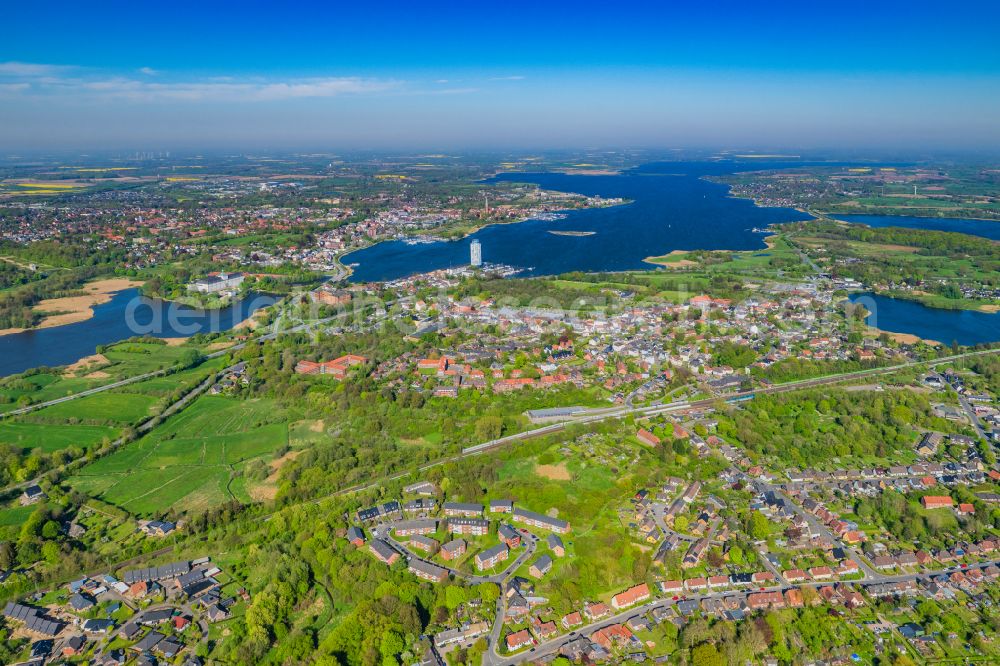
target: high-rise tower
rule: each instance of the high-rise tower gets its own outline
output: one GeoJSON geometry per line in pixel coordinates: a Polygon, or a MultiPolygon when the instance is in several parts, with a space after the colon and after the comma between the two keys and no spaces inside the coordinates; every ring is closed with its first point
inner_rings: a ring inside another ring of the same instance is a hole
{"type": "Polygon", "coordinates": [[[477,239],[472,239],[470,246],[470,264],[474,267],[482,267],[482,249],[480,241],[477,239]]]}

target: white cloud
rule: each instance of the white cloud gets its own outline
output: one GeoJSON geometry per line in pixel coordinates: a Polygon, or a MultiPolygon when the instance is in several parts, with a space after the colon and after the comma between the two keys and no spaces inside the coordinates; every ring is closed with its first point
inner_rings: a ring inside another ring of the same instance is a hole
{"type": "Polygon", "coordinates": [[[20,62],[16,61],[7,61],[5,62],[0,62],[0,76],[27,77],[52,76],[67,72],[72,69],[71,67],[56,65],[20,62]]]}
{"type": "Polygon", "coordinates": [[[527,77],[520,75],[510,75],[512,76],[492,77],[488,80],[492,81],[518,81],[523,80],[527,77]]]}
{"type": "Polygon", "coordinates": [[[147,102],[166,100],[207,101],[211,102],[268,101],[310,98],[327,98],[336,96],[378,93],[400,88],[403,83],[392,80],[355,77],[318,77],[279,79],[273,78],[241,78],[229,76],[165,80],[159,71],[146,67],[137,70],[143,77],[110,75],[106,72],[83,70],[51,65],[15,62],[0,63],[0,91],[27,95],[46,96],[70,94],[77,98],[104,100],[147,102]]]}
{"type": "Polygon", "coordinates": [[[463,88],[453,88],[437,90],[428,91],[428,94],[439,95],[444,95],[467,94],[480,92],[480,88],[472,87],[465,87],[463,88]]]}

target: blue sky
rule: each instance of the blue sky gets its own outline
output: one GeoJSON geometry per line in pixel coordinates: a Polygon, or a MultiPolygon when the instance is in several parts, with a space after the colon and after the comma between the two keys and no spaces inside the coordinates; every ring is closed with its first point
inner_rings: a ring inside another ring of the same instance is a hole
{"type": "Polygon", "coordinates": [[[583,146],[850,147],[936,149],[1000,149],[1000,3],[785,3],[642,3],[381,3],[375,6],[332,3],[174,3],[12,3],[4,9],[4,38],[0,44],[0,150],[126,148],[537,148],[583,146]]]}

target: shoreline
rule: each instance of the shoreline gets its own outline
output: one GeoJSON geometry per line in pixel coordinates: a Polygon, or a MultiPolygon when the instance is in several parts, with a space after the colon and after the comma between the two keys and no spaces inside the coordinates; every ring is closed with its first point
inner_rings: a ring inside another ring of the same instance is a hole
{"type": "Polygon", "coordinates": [[[686,250],[673,250],[665,255],[653,255],[646,257],[642,260],[645,263],[664,268],[686,268],[701,265],[697,261],[682,259],[675,261],[666,261],[667,258],[673,256],[681,256],[689,254],[692,251],[686,250]]]}
{"type": "MultiPolygon", "coordinates": [[[[695,266],[700,266],[699,262],[692,260],[681,260],[672,262],[656,260],[665,260],[667,257],[685,255],[694,252],[718,253],[719,252],[731,253],[756,252],[760,251],[755,249],[744,250],[718,249],[716,250],[673,250],[664,255],[653,255],[643,258],[643,262],[659,267],[668,268],[683,268],[695,266]]],[[[765,249],[773,250],[777,239],[781,232],[773,232],[763,238],[765,249]]]]}
{"type": "MultiPolygon", "coordinates": [[[[992,222],[1000,224],[1000,219],[994,218],[943,216],[916,215],[908,214],[897,214],[882,212],[844,212],[838,213],[818,212],[814,214],[821,215],[834,221],[843,222],[850,224],[861,224],[867,226],[864,222],[853,222],[846,220],[839,220],[834,216],[839,215],[878,216],[882,217],[921,218],[932,220],[971,220],[988,222],[992,222]]],[[[943,231],[940,233],[963,233],[961,232],[951,232],[943,231]]],[[[976,235],[974,234],[964,234],[967,235],[976,235]]]]}
{"type": "Polygon", "coordinates": [[[81,285],[80,291],[87,292],[80,295],[45,299],[34,305],[31,310],[37,313],[52,312],[45,316],[36,326],[24,328],[12,328],[0,330],[0,336],[63,326],[90,320],[94,315],[94,307],[109,302],[115,294],[125,290],[142,286],[145,282],[128,278],[105,278],[92,281],[81,285]]]}
{"type": "Polygon", "coordinates": [[[922,343],[931,346],[945,346],[941,342],[934,340],[922,338],[914,334],[894,332],[874,327],[868,326],[868,329],[875,334],[874,338],[884,334],[892,340],[901,344],[913,344],[922,343]]]}
{"type": "MultiPolygon", "coordinates": [[[[815,220],[828,219],[835,222],[850,224],[858,224],[869,226],[862,222],[855,222],[837,219],[836,215],[848,215],[911,218],[937,219],[944,220],[948,219],[955,220],[970,220],[1000,223],[1000,219],[969,216],[940,216],[905,214],[882,212],[868,212],[860,211],[835,213],[819,210],[813,211],[797,205],[790,208],[809,216],[815,220]]],[[[717,184],[725,185],[727,189],[727,197],[752,201],[757,208],[789,208],[785,206],[765,206],[752,196],[734,195],[733,190],[733,184],[711,180],[719,176],[702,176],[701,178],[717,184]]],[[[754,171],[767,171],[758,169],[745,172],[734,172],[737,173],[750,173],[754,171]]],[[[947,233],[963,233],[961,232],[943,232],[947,233]]]]}
{"type": "MultiPolygon", "coordinates": [[[[439,242],[455,242],[463,240],[490,226],[518,224],[536,219],[532,217],[505,221],[493,221],[475,226],[459,236],[453,237],[442,237],[439,242]]],[[[346,269],[350,271],[347,276],[340,278],[345,280],[354,270],[342,261],[350,255],[376,246],[382,243],[402,240],[398,238],[387,238],[353,250],[337,257],[337,261],[346,269]]],[[[561,209],[553,212],[565,213],[569,212],[601,209],[633,204],[634,200],[628,199],[618,203],[600,207],[572,208],[561,209]]],[[[567,192],[579,196],[585,196],[574,192],[567,192]]],[[[504,173],[519,173],[517,172],[500,172],[504,173]]]]}
{"type": "Polygon", "coordinates": [[[919,304],[927,308],[939,310],[959,312],[966,311],[992,315],[1000,313],[1000,304],[991,304],[987,303],[975,305],[974,307],[942,307],[928,302],[923,299],[924,294],[916,294],[904,292],[880,291],[871,288],[869,291],[885,298],[890,298],[919,304]]]}
{"type": "Polygon", "coordinates": [[[493,178],[503,174],[521,174],[544,173],[554,173],[573,176],[579,175],[608,176],[614,176],[621,175],[625,169],[606,169],[567,168],[563,169],[548,169],[541,171],[507,170],[501,170],[494,172],[493,178]]]}

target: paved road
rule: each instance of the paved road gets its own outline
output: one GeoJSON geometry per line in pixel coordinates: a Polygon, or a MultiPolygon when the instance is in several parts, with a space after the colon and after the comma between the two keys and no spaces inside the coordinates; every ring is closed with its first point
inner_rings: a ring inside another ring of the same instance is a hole
{"type": "Polygon", "coordinates": [[[395,522],[380,525],[372,531],[374,537],[388,541],[394,548],[406,557],[407,561],[414,560],[419,560],[436,567],[445,569],[452,576],[463,579],[472,584],[488,583],[489,582],[501,584],[535,553],[538,541],[535,535],[526,530],[519,530],[522,537],[522,546],[518,548],[519,554],[506,568],[499,572],[491,575],[481,575],[471,574],[427,559],[415,553],[408,548],[405,542],[398,541],[392,534],[395,522]]]}
{"type": "MultiPolygon", "coordinates": [[[[614,624],[619,624],[634,616],[648,613],[657,608],[665,608],[676,603],[671,599],[656,599],[646,604],[637,606],[612,616],[584,626],[569,634],[563,635],[541,643],[532,650],[507,657],[492,654],[492,648],[484,657],[483,663],[487,666],[511,666],[540,658],[548,654],[558,651],[563,645],[579,636],[588,636],[598,630],[614,624]]],[[[865,584],[895,582],[901,582],[909,580],[924,581],[929,580],[933,577],[971,569],[981,569],[991,565],[1000,566],[1000,559],[964,567],[960,566],[935,571],[887,576],[878,574],[876,579],[867,579],[848,581],[852,584],[865,584]]],[[[820,587],[833,584],[829,581],[804,583],[792,586],[779,585],[751,590],[737,591],[715,592],[684,597],[684,599],[701,601],[706,599],[721,598],[738,594],[763,591],[767,592],[784,591],[793,587],[820,587]]]]}
{"type": "Polygon", "coordinates": [[[512,443],[561,431],[571,424],[591,423],[631,415],[645,416],[712,408],[721,401],[733,401],[750,398],[757,394],[771,394],[789,392],[849,381],[859,378],[893,373],[905,368],[923,366],[931,367],[965,358],[1000,353],[1000,349],[990,349],[944,357],[930,361],[915,361],[882,368],[876,368],[778,384],[747,391],[743,391],[724,396],[690,402],[680,401],[645,407],[634,407],[602,408],[598,410],[589,410],[570,415],[564,420],[535,429],[496,439],[463,449],[463,454],[476,455],[512,443]]]}
{"type": "Polygon", "coordinates": [[[808,522],[813,533],[819,533],[842,548],[858,565],[861,570],[867,577],[876,578],[880,576],[871,566],[867,559],[856,549],[845,543],[830,531],[828,527],[816,517],[806,511],[800,506],[789,498],[779,487],[761,481],[757,481],[761,486],[787,501],[796,513],[808,522]]]}
{"type": "Polygon", "coordinates": [[[698,541],[699,537],[683,534],[672,529],[667,526],[665,520],[665,516],[669,506],[673,502],[667,503],[656,502],[652,505],[651,512],[655,522],[664,535],[672,535],[681,540],[692,543],[698,541]]]}
{"type": "MultiPolygon", "coordinates": [[[[960,405],[965,412],[975,430],[980,438],[988,442],[990,439],[985,431],[979,418],[974,409],[964,395],[956,392],[960,405]]],[[[938,378],[942,383],[948,384],[944,378],[935,371],[934,376],[938,378]]],[[[949,384],[954,391],[955,388],[953,385],[949,384]]]]}
{"type": "Polygon", "coordinates": [[[497,582],[500,587],[500,595],[497,601],[495,616],[489,638],[487,651],[484,655],[484,664],[489,658],[497,656],[496,650],[506,619],[506,603],[505,588],[507,583],[520,565],[535,552],[538,540],[537,536],[523,529],[521,533],[527,535],[529,543],[530,553],[519,559],[519,563],[505,571],[501,580],[497,582]]]}
{"type": "MultiPolygon", "coordinates": [[[[622,408],[604,408],[598,411],[589,411],[581,417],[559,422],[481,443],[464,449],[459,453],[426,463],[415,468],[390,474],[323,495],[296,504],[317,504],[328,499],[350,495],[373,489],[390,482],[417,475],[435,468],[526,440],[562,431],[569,425],[596,422],[623,417],[628,414],[645,414],[679,412],[695,409],[707,409],[716,405],[721,399],[708,399],[694,402],[678,402],[657,406],[630,409],[622,408]]],[[[756,393],[778,393],[811,388],[822,385],[838,383],[873,374],[891,373],[906,367],[943,364],[962,358],[1000,353],[1000,349],[971,352],[929,361],[912,362],[889,367],[853,372],[813,379],[795,381],[731,395],[727,399],[751,396],[756,393]]],[[[261,517],[265,520],[272,518],[273,513],[261,517]]]]}

